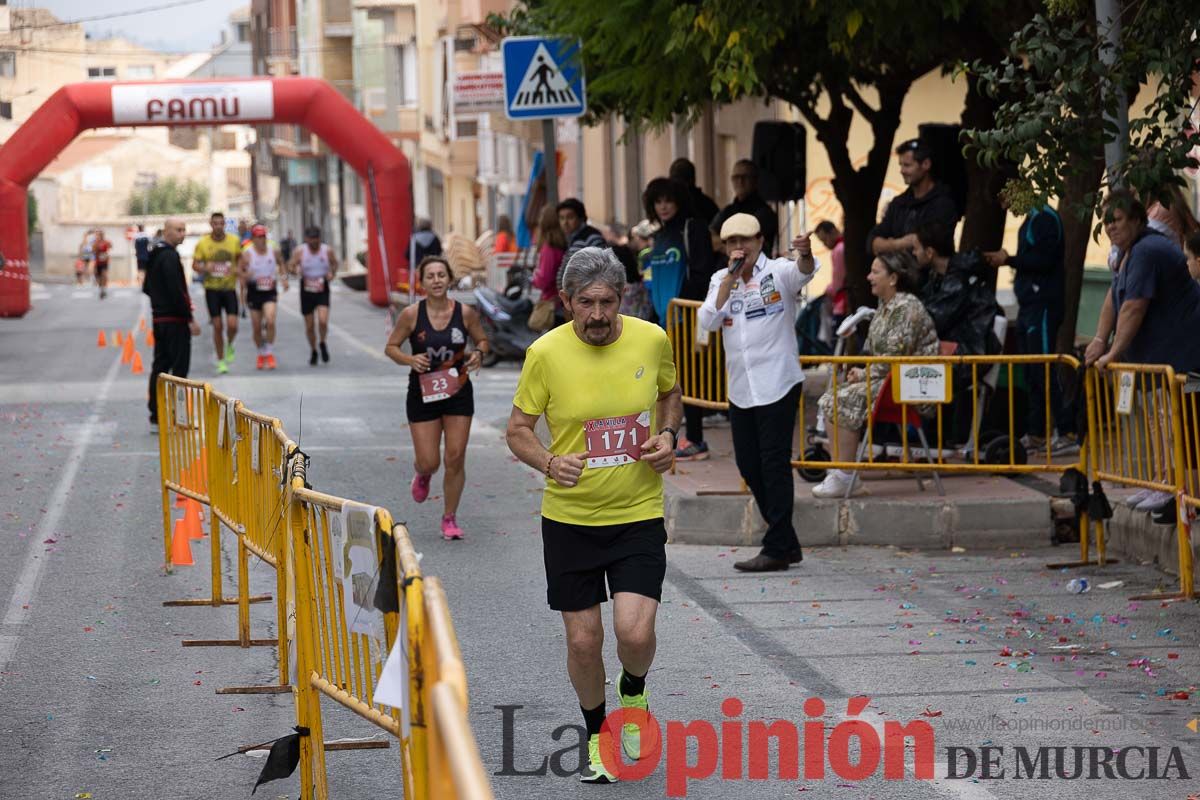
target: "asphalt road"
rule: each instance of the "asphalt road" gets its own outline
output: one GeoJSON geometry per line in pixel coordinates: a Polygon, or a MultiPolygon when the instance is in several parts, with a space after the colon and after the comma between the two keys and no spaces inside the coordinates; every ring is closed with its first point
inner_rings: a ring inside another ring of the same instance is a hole
{"type": "MultiPolygon", "coordinates": [[[[906,798],[1025,798],[1037,790],[1058,798],[1184,798],[1200,790],[1200,736],[1185,726],[1200,714],[1200,608],[1193,604],[1130,603],[1127,595],[1174,584],[1149,566],[1121,564],[1089,572],[1094,584],[1123,580],[1120,587],[1071,596],[1064,587],[1071,574],[1044,569],[1045,561],[1071,558],[1032,533],[1027,550],[912,553],[891,548],[808,549],[804,565],[767,577],[737,575],[730,563],[745,554],[727,548],[672,546],[659,623],[659,654],[649,680],[652,710],[666,724],[707,720],[725,745],[712,778],[687,783],[689,798],[851,797],[906,798]],[[827,760],[824,777],[781,780],[773,748],[769,780],[748,780],[731,745],[757,721],[840,725],[855,694],[871,698],[854,716],[879,732],[890,721],[928,723],[936,737],[933,779],[916,779],[911,751],[903,778],[838,776],[827,760]],[[1161,775],[1175,747],[1190,780],[1107,779],[1015,780],[1016,748],[1064,747],[1070,773],[1076,746],[1128,749],[1128,773],[1146,766],[1146,748],[1157,747],[1161,775]],[[1000,779],[946,778],[946,747],[989,747],[1007,774],[1000,779]],[[826,713],[808,716],[803,701],[822,697],[826,713]],[[723,713],[726,698],[740,699],[742,712],[723,713]]],[[[226,638],[234,635],[234,608],[162,608],[161,601],[205,593],[208,555],[196,547],[197,567],[163,575],[156,442],[145,423],[145,376],[131,376],[114,349],[96,349],[96,330],[135,326],[143,301],[134,290],[118,289],[105,301],[68,286],[35,286],[35,309],[23,319],[0,322],[0,798],[232,798],[249,796],[262,759],[216,756],[287,733],[295,720],[288,696],[217,696],[216,687],[270,681],[276,664],[273,648],[181,648],[182,638],[226,638]]],[[[448,544],[439,537],[440,478],[424,506],[408,497],[412,450],[403,414],[404,371],[382,357],[386,315],[352,292],[334,294],[332,364],[309,368],[295,292],[283,297],[276,373],[256,373],[247,332],[231,375],[215,377],[207,333],[195,341],[192,374],[243,400],[252,409],[279,417],[313,457],[309,480],[320,490],[385,506],[409,526],[426,572],[444,580],[469,674],[473,728],[498,798],[663,797],[669,788],[664,765],[643,781],[588,788],[550,768],[573,769],[580,716],[566,676],[561,622],[546,606],[538,524],[541,478],[512,460],[501,440],[518,371],[504,364],[479,376],[466,491],[459,517],[467,540],[448,544]]],[[[335,798],[400,797],[398,754],[394,749],[329,754],[329,783],[335,798]]],[[[326,703],[327,738],[383,738],[374,728],[326,703]]],[[[668,754],[676,779],[706,756],[668,737],[668,754]]],[[[273,636],[273,612],[266,604],[252,607],[254,636],[273,636]]],[[[260,789],[268,797],[299,797],[298,776],[260,789]]],[[[272,590],[270,570],[256,567],[250,576],[254,591],[272,590]]],[[[606,640],[608,665],[616,676],[615,643],[606,640]]],[[[232,548],[226,548],[223,568],[233,576],[232,548]]]]}

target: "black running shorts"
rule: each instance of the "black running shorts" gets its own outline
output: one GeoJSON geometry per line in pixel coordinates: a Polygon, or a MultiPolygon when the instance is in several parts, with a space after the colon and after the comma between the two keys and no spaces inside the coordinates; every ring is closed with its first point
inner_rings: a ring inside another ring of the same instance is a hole
{"type": "Polygon", "coordinates": [[[330,304],[330,292],[327,282],[323,291],[319,292],[313,292],[305,291],[302,287],[300,293],[300,302],[302,315],[306,316],[312,314],[318,306],[323,306],[328,307],[330,304]]]}
{"type": "Polygon", "coordinates": [[[474,417],[473,383],[469,381],[460,388],[458,392],[448,398],[427,403],[423,401],[417,380],[411,380],[406,398],[406,415],[409,423],[434,421],[446,416],[474,417]]]}
{"type": "Polygon", "coordinates": [[[667,537],[663,518],[614,525],[586,526],[563,523],[542,517],[542,531],[548,605],[555,611],[581,611],[603,603],[616,592],[630,592],[660,601],[666,566],[665,545],[667,537]],[[607,578],[608,596],[604,589],[607,578]]]}
{"type": "Polygon", "coordinates": [[[277,290],[261,291],[252,286],[248,286],[246,292],[246,304],[252,311],[261,311],[265,303],[277,303],[277,290]]]}
{"type": "Polygon", "coordinates": [[[214,320],[219,320],[222,312],[231,317],[238,317],[238,298],[236,290],[205,289],[205,298],[210,318],[214,320]]]}

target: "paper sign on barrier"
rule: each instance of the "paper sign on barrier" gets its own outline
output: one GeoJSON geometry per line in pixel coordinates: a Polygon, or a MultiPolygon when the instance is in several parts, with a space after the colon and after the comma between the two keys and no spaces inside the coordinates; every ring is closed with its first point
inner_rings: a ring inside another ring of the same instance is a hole
{"type": "Polygon", "coordinates": [[[379,567],[374,534],[374,521],[378,507],[347,501],[343,505],[341,515],[341,526],[344,537],[343,549],[334,557],[342,560],[343,580],[343,605],[346,625],[350,632],[366,635],[381,641],[385,640],[384,618],[382,612],[375,608],[375,595],[379,579],[379,567]]]}
{"type": "Polygon", "coordinates": [[[410,705],[410,694],[406,599],[402,592],[399,598],[398,635],[384,665],[372,698],[374,702],[381,703],[402,711],[401,718],[402,739],[409,736],[411,725],[408,712],[410,705]]]}
{"type": "Polygon", "coordinates": [[[238,482],[238,458],[237,454],[238,438],[236,425],[235,402],[231,399],[226,404],[224,416],[226,419],[226,427],[230,433],[231,453],[232,483],[235,484],[238,482]]]}
{"type": "Polygon", "coordinates": [[[941,363],[914,364],[892,364],[892,384],[893,400],[898,403],[949,403],[951,399],[951,384],[948,365],[941,363]]]}
{"type": "Polygon", "coordinates": [[[1124,415],[1128,415],[1132,412],[1134,381],[1134,374],[1131,372],[1120,372],[1118,375],[1118,391],[1115,410],[1119,414],[1124,415]]]}
{"type": "Polygon", "coordinates": [[[188,413],[187,390],[181,387],[175,387],[174,393],[175,401],[175,421],[177,425],[189,423],[188,413]]]}
{"type": "Polygon", "coordinates": [[[251,464],[253,472],[261,472],[260,463],[260,451],[261,429],[258,424],[251,425],[251,464]]]}

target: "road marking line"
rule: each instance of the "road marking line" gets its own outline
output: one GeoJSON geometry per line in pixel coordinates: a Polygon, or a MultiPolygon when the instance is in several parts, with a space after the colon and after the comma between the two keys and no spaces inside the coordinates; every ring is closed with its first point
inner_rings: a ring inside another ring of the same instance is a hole
{"type": "Polygon", "coordinates": [[[47,510],[38,527],[37,532],[30,540],[30,544],[25,561],[19,572],[3,623],[5,625],[20,625],[25,623],[48,561],[42,542],[54,534],[65,511],[67,501],[74,487],[75,479],[90,443],[99,427],[101,411],[122,365],[119,358],[115,357],[93,401],[93,411],[79,431],[78,438],[62,470],[60,479],[47,505],[47,510]]]}

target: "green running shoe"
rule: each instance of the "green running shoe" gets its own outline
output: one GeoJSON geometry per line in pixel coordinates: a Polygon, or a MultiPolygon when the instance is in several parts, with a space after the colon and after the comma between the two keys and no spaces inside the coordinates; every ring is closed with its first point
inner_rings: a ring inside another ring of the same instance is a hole
{"type": "Polygon", "coordinates": [[[580,776],[580,781],[584,783],[601,784],[608,784],[617,782],[617,778],[608,771],[603,762],[600,755],[601,739],[601,734],[596,734],[589,737],[588,744],[588,763],[584,768],[580,776]]]}
{"type": "Polygon", "coordinates": [[[230,371],[226,361],[224,359],[216,361],[216,372],[219,374],[226,374],[230,371]]]}
{"type": "Polygon", "coordinates": [[[229,363],[233,362],[235,358],[235,352],[234,348],[231,343],[226,343],[225,349],[224,360],[229,363]]]}
{"type": "MultiPolygon", "coordinates": [[[[649,754],[657,744],[655,727],[647,723],[643,728],[635,724],[625,724],[622,727],[621,739],[623,751],[628,759],[638,760],[649,754]]],[[[648,690],[644,690],[640,695],[625,695],[621,689],[624,673],[623,669],[617,682],[617,690],[622,709],[639,709],[649,715],[648,702],[648,690]]]]}

